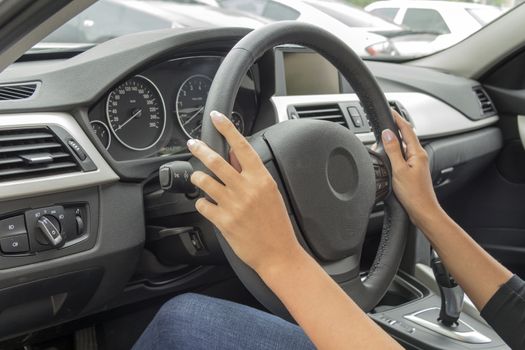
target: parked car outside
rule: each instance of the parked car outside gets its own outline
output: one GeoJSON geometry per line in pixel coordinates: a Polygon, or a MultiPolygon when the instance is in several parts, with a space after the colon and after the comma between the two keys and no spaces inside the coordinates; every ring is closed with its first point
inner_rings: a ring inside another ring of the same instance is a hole
{"type": "Polygon", "coordinates": [[[226,10],[217,7],[195,2],[136,1],[132,0],[100,0],[72,19],[44,39],[36,49],[60,43],[61,48],[65,43],[100,43],[116,37],[137,32],[170,28],[193,27],[238,26],[253,29],[268,23],[269,21],[259,17],[238,11],[226,10]]]}
{"type": "Polygon", "coordinates": [[[435,39],[431,42],[424,45],[426,53],[434,52],[450,46],[464,39],[484,26],[502,14],[502,10],[492,6],[472,3],[448,1],[420,0],[388,0],[386,1],[377,1],[365,7],[365,10],[375,15],[379,16],[396,24],[401,25],[415,32],[430,34],[435,34],[435,39]]]}
{"type": "Polygon", "coordinates": [[[250,1],[240,0],[217,0],[218,4],[225,8],[232,8],[248,12],[275,21],[295,19],[316,25],[320,25],[337,33],[344,33],[340,36],[347,37],[351,47],[357,50],[359,55],[376,57],[383,56],[419,56],[426,53],[428,44],[434,40],[436,35],[411,31],[406,28],[370,14],[360,8],[345,2],[333,0],[257,0],[250,1]],[[368,39],[364,44],[358,39],[368,35],[368,39]],[[341,29],[341,24],[346,27],[341,29]]]}
{"type": "Polygon", "coordinates": [[[345,39],[346,43],[360,56],[370,56],[366,48],[374,44],[389,40],[383,35],[375,33],[371,29],[390,31],[400,30],[400,27],[352,7],[349,6],[353,12],[348,14],[343,14],[339,15],[347,22],[345,23],[338,18],[334,18],[329,12],[333,12],[333,9],[327,10],[323,10],[327,5],[320,1],[282,0],[255,0],[251,1],[239,0],[217,0],[218,5],[226,9],[234,9],[243,11],[260,16],[273,21],[294,20],[317,25],[345,39]],[[361,18],[355,15],[356,10],[361,12],[361,18]]]}

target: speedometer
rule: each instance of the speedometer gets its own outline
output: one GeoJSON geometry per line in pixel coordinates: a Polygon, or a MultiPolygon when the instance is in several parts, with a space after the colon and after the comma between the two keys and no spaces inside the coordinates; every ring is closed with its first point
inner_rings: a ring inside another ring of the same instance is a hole
{"type": "Polygon", "coordinates": [[[149,149],[159,142],[163,134],[166,123],[166,114],[164,101],[160,92],[153,82],[144,76],[137,75],[123,83],[110,92],[106,104],[106,112],[109,126],[116,139],[123,145],[132,150],[141,151],[149,149]]]}

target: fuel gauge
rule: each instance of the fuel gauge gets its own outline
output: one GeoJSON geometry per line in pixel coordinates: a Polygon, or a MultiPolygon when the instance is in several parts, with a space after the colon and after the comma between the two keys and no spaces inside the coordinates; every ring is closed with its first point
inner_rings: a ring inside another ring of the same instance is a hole
{"type": "Polygon", "coordinates": [[[241,134],[244,134],[244,119],[240,113],[234,111],[231,116],[230,119],[234,125],[238,130],[241,134]]]}
{"type": "Polygon", "coordinates": [[[109,148],[111,141],[111,135],[108,127],[104,122],[97,120],[90,122],[91,127],[98,138],[99,139],[106,150],[109,148]]]}

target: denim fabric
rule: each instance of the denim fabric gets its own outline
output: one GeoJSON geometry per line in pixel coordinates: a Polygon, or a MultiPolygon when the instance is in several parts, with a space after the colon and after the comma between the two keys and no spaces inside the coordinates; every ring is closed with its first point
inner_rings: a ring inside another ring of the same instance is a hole
{"type": "Polygon", "coordinates": [[[176,297],[167,302],[160,310],[133,347],[134,350],[157,349],[195,350],[252,349],[284,349],[288,350],[303,349],[315,349],[314,345],[299,327],[273,315],[239,304],[196,294],[185,294],[176,297]]]}

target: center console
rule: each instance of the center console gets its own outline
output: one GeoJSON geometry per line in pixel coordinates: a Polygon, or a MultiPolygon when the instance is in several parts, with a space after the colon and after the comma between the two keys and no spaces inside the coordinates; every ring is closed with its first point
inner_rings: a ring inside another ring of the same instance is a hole
{"type": "Polygon", "coordinates": [[[436,280],[426,279],[425,283],[433,283],[433,286],[427,286],[409,275],[401,273],[393,283],[384,299],[377,308],[370,313],[370,317],[407,349],[434,349],[438,350],[448,349],[510,349],[491,327],[486,324],[468,301],[463,309],[457,322],[450,326],[446,326],[443,322],[439,321],[441,305],[440,295],[434,292],[437,288],[436,280]]]}

